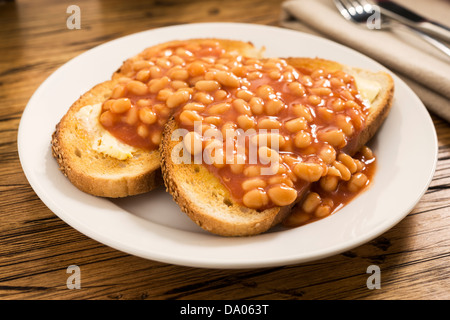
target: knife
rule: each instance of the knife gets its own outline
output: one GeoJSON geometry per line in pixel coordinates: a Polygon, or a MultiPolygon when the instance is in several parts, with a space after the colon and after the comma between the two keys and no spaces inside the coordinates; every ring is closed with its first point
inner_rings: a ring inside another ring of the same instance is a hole
{"type": "Polygon", "coordinates": [[[380,7],[380,12],[391,18],[396,20],[409,26],[417,29],[429,35],[439,38],[448,42],[450,42],[450,28],[437,22],[430,20],[407,8],[406,8],[399,4],[389,0],[377,0],[373,1],[380,7]]]}

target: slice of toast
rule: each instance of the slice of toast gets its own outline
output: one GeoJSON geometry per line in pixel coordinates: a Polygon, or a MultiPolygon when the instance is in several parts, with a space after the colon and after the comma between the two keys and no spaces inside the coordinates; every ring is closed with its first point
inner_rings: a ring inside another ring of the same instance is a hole
{"type": "Polygon", "coordinates": [[[131,157],[122,160],[102,153],[94,149],[95,144],[99,138],[96,131],[83,125],[78,113],[84,107],[100,104],[110,96],[116,81],[108,81],[94,87],[74,103],[58,124],[52,136],[52,150],[61,170],[76,187],[87,193],[97,196],[116,198],[139,194],[150,191],[161,184],[159,152],[155,151],[150,152],[146,150],[135,148],[131,157]]]}
{"type": "Polygon", "coordinates": [[[171,119],[166,126],[160,147],[161,157],[161,168],[164,181],[167,191],[172,195],[174,200],[189,217],[202,228],[212,233],[224,236],[244,236],[262,233],[284,220],[289,213],[292,206],[282,207],[276,207],[261,211],[248,208],[237,203],[233,200],[229,191],[220,181],[217,177],[210,173],[206,167],[200,164],[175,164],[171,158],[172,151],[179,142],[171,139],[173,133],[178,127],[175,120],[171,119]]]}
{"type": "MultiPolygon", "coordinates": [[[[173,118],[166,126],[160,147],[161,157],[162,175],[168,191],[186,214],[202,228],[212,233],[224,236],[250,236],[265,232],[285,219],[289,214],[292,207],[295,203],[284,207],[274,207],[261,211],[247,208],[233,201],[230,191],[204,166],[200,164],[175,164],[171,158],[172,150],[180,141],[172,141],[172,134],[178,127],[177,123],[173,118]]],[[[346,152],[352,154],[356,152],[370,140],[385,119],[391,107],[394,87],[392,78],[385,72],[373,72],[345,66],[335,62],[318,59],[288,58],[286,62],[297,68],[309,68],[314,69],[318,67],[332,71],[341,70],[361,79],[375,81],[380,84],[381,89],[371,104],[365,127],[356,140],[352,142],[346,152]]]]}
{"type": "MultiPolygon", "coordinates": [[[[285,59],[289,64],[297,68],[313,70],[320,68],[331,72],[341,70],[353,76],[356,80],[357,86],[367,81],[378,83],[380,91],[378,93],[370,103],[371,106],[368,113],[364,130],[360,134],[357,140],[350,142],[345,151],[349,154],[354,154],[372,138],[387,116],[391,108],[394,91],[394,83],[392,78],[387,72],[374,72],[359,68],[348,66],[332,61],[316,58],[294,58],[285,59]]],[[[360,91],[362,91],[363,87],[359,87],[360,91]]]]}
{"type": "MultiPolygon", "coordinates": [[[[156,52],[185,41],[170,41],[146,49],[137,55],[126,60],[122,65],[112,76],[111,80],[99,84],[83,95],[71,106],[67,113],[57,125],[51,141],[53,155],[56,159],[61,170],[77,188],[87,193],[97,196],[114,198],[130,196],[148,192],[162,184],[159,150],[150,151],[138,148],[129,148],[112,136],[107,134],[98,123],[87,123],[79,118],[88,117],[91,122],[95,122],[99,115],[92,115],[92,107],[97,106],[109,98],[114,87],[122,77],[129,77],[133,75],[133,61],[142,57],[148,57],[156,52]],[[125,151],[116,156],[118,144],[125,151]],[[90,107],[89,111],[81,110],[86,107],[90,107]]],[[[211,39],[191,39],[188,43],[200,43],[206,41],[218,41],[227,52],[235,51],[248,56],[259,57],[261,53],[251,43],[233,40],[211,39]]]]}

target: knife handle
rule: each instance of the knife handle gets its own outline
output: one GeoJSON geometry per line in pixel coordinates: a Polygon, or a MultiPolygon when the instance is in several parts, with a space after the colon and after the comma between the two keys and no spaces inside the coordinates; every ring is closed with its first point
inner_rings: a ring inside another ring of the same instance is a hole
{"type": "Polygon", "coordinates": [[[430,21],[423,21],[425,22],[420,22],[418,25],[421,30],[422,31],[428,34],[432,35],[445,41],[450,42],[450,28],[447,27],[438,23],[430,21]]]}
{"type": "Polygon", "coordinates": [[[412,28],[408,26],[404,26],[407,28],[412,32],[434,47],[439,50],[446,55],[447,55],[447,58],[450,58],[450,47],[432,37],[431,37],[427,34],[421,31],[416,28],[412,28]]]}
{"type": "Polygon", "coordinates": [[[450,43],[450,28],[434,21],[432,21],[402,6],[394,2],[387,0],[377,1],[377,3],[380,9],[381,13],[408,26],[419,30],[429,35],[440,39],[450,43]]]}

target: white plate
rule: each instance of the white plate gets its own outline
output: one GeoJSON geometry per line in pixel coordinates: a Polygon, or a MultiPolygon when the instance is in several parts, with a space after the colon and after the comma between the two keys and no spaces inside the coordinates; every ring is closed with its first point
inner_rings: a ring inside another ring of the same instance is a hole
{"type": "Polygon", "coordinates": [[[238,39],[253,42],[257,47],[266,46],[266,56],[282,57],[293,56],[323,57],[357,67],[375,70],[386,70],[383,66],[356,51],[324,39],[290,30],[260,25],[225,23],[209,23],[183,25],[151,30],[124,37],[101,45],[78,56],[55,71],[35,92],[24,111],[19,128],[18,147],[21,163],[31,186],[44,203],[58,216],[77,230],[98,241],[121,251],[141,257],[168,263],[197,267],[220,268],[252,268],[285,265],[310,261],[343,252],[371,240],[391,228],[409,213],[427,189],[434,173],[437,157],[437,140],[434,126],[423,104],[404,82],[394,75],[396,91],[392,111],[371,144],[378,158],[378,168],[372,186],[338,213],[319,221],[295,229],[283,230],[279,228],[258,236],[242,238],[225,238],[206,233],[182,213],[169,194],[162,189],[144,195],[113,201],[91,196],[76,189],[61,173],[51,154],[50,140],[56,124],[78,97],[97,83],[107,80],[123,61],[147,47],[170,40],[203,37],[238,39]]]}

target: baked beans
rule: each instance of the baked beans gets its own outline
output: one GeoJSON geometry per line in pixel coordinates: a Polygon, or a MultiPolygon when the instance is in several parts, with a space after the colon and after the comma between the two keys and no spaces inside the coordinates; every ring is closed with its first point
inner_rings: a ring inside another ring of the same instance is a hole
{"type": "Polygon", "coordinates": [[[365,186],[368,180],[367,176],[363,173],[357,173],[351,177],[348,183],[348,187],[349,191],[353,192],[357,192],[358,191],[365,186]]]}
{"type": "Polygon", "coordinates": [[[258,122],[257,127],[259,129],[280,129],[282,125],[277,119],[269,118],[263,118],[258,122]]]}
{"type": "Polygon", "coordinates": [[[247,130],[255,127],[256,123],[255,119],[248,115],[244,114],[237,117],[237,125],[238,123],[239,127],[245,130],[247,130]]]}
{"type": "MultiPolygon", "coordinates": [[[[125,86],[123,85],[117,85],[113,90],[111,96],[112,99],[117,99],[125,96],[127,92],[127,90],[125,86]]],[[[105,102],[109,102],[112,100],[109,100],[105,102]]]]}
{"type": "Polygon", "coordinates": [[[139,114],[139,118],[143,123],[148,124],[152,124],[156,122],[157,120],[157,116],[155,112],[153,112],[151,108],[146,106],[146,107],[141,108],[138,113],[139,114]]]}
{"type": "Polygon", "coordinates": [[[294,173],[301,179],[308,182],[313,182],[317,181],[321,178],[324,171],[324,170],[323,166],[317,163],[314,163],[303,162],[296,164],[293,169],[294,173]]]}
{"type": "Polygon", "coordinates": [[[202,139],[200,135],[198,133],[194,132],[188,132],[184,137],[183,141],[186,149],[189,153],[193,155],[197,155],[198,153],[202,152],[202,139]]]}
{"type": "Polygon", "coordinates": [[[243,199],[243,204],[248,207],[251,208],[257,209],[266,206],[269,202],[269,198],[266,192],[260,188],[256,188],[244,194],[243,199]]]}
{"type": "Polygon", "coordinates": [[[239,87],[240,84],[239,79],[237,76],[230,72],[222,71],[220,71],[215,74],[215,79],[221,84],[228,87],[235,88],[239,87]]]}
{"type": "Polygon", "coordinates": [[[343,180],[338,170],[331,166],[326,175],[320,179],[318,184],[313,184],[307,196],[305,196],[305,201],[295,206],[291,215],[282,223],[288,227],[294,227],[306,224],[333,214],[343,206],[350,201],[370,183],[370,180],[374,173],[375,165],[374,158],[370,159],[366,159],[363,152],[372,152],[369,148],[365,146],[353,158],[343,153],[339,154],[338,158],[345,161],[344,159],[352,159],[356,166],[356,170],[347,181],[343,180]],[[310,200],[305,204],[306,199],[310,200]],[[334,171],[338,171],[337,175],[334,171]]]}
{"type": "Polygon", "coordinates": [[[302,208],[304,212],[308,213],[312,213],[321,203],[321,198],[319,194],[314,192],[310,192],[306,197],[302,204],[302,208]]]}
{"type": "Polygon", "coordinates": [[[271,187],[267,192],[270,199],[275,205],[280,206],[286,206],[291,204],[296,200],[297,196],[297,192],[295,189],[282,184],[281,184],[271,187]]]}
{"type": "Polygon", "coordinates": [[[267,184],[266,181],[260,178],[254,178],[246,180],[242,183],[242,189],[246,191],[251,190],[257,188],[262,188],[266,187],[267,184]]]}
{"type": "Polygon", "coordinates": [[[128,144],[150,150],[156,150],[161,140],[163,126],[172,115],[180,127],[189,130],[183,140],[185,150],[192,155],[198,155],[206,149],[217,162],[205,165],[212,174],[218,176],[231,193],[233,200],[253,209],[262,210],[275,206],[290,206],[297,202],[298,196],[307,193],[297,206],[298,210],[287,221],[301,224],[330,215],[343,201],[344,194],[357,194],[370,183],[375,158],[370,148],[364,147],[357,157],[344,153],[348,142],[364,128],[368,108],[360,100],[354,79],[343,71],[330,71],[323,69],[294,68],[284,59],[271,58],[265,60],[247,57],[236,52],[228,52],[219,42],[206,40],[198,43],[178,42],[161,50],[147,50],[129,61],[130,66],[111,92],[111,97],[104,102],[99,120],[102,125],[114,135],[128,144]],[[201,122],[201,132],[196,132],[193,125],[197,121],[201,122]],[[245,142],[241,150],[236,143],[241,136],[245,142]],[[251,146],[255,147],[256,162],[252,162],[251,146]],[[225,149],[229,143],[233,147],[230,158],[225,149]],[[248,137],[242,133],[252,130],[248,137]]]}
{"type": "Polygon", "coordinates": [[[116,100],[111,104],[110,109],[113,113],[123,113],[127,111],[131,108],[131,101],[127,98],[121,98],[116,100]]]}
{"type": "Polygon", "coordinates": [[[262,99],[257,97],[251,97],[249,103],[251,112],[256,115],[261,115],[264,111],[264,103],[262,99]]]}

